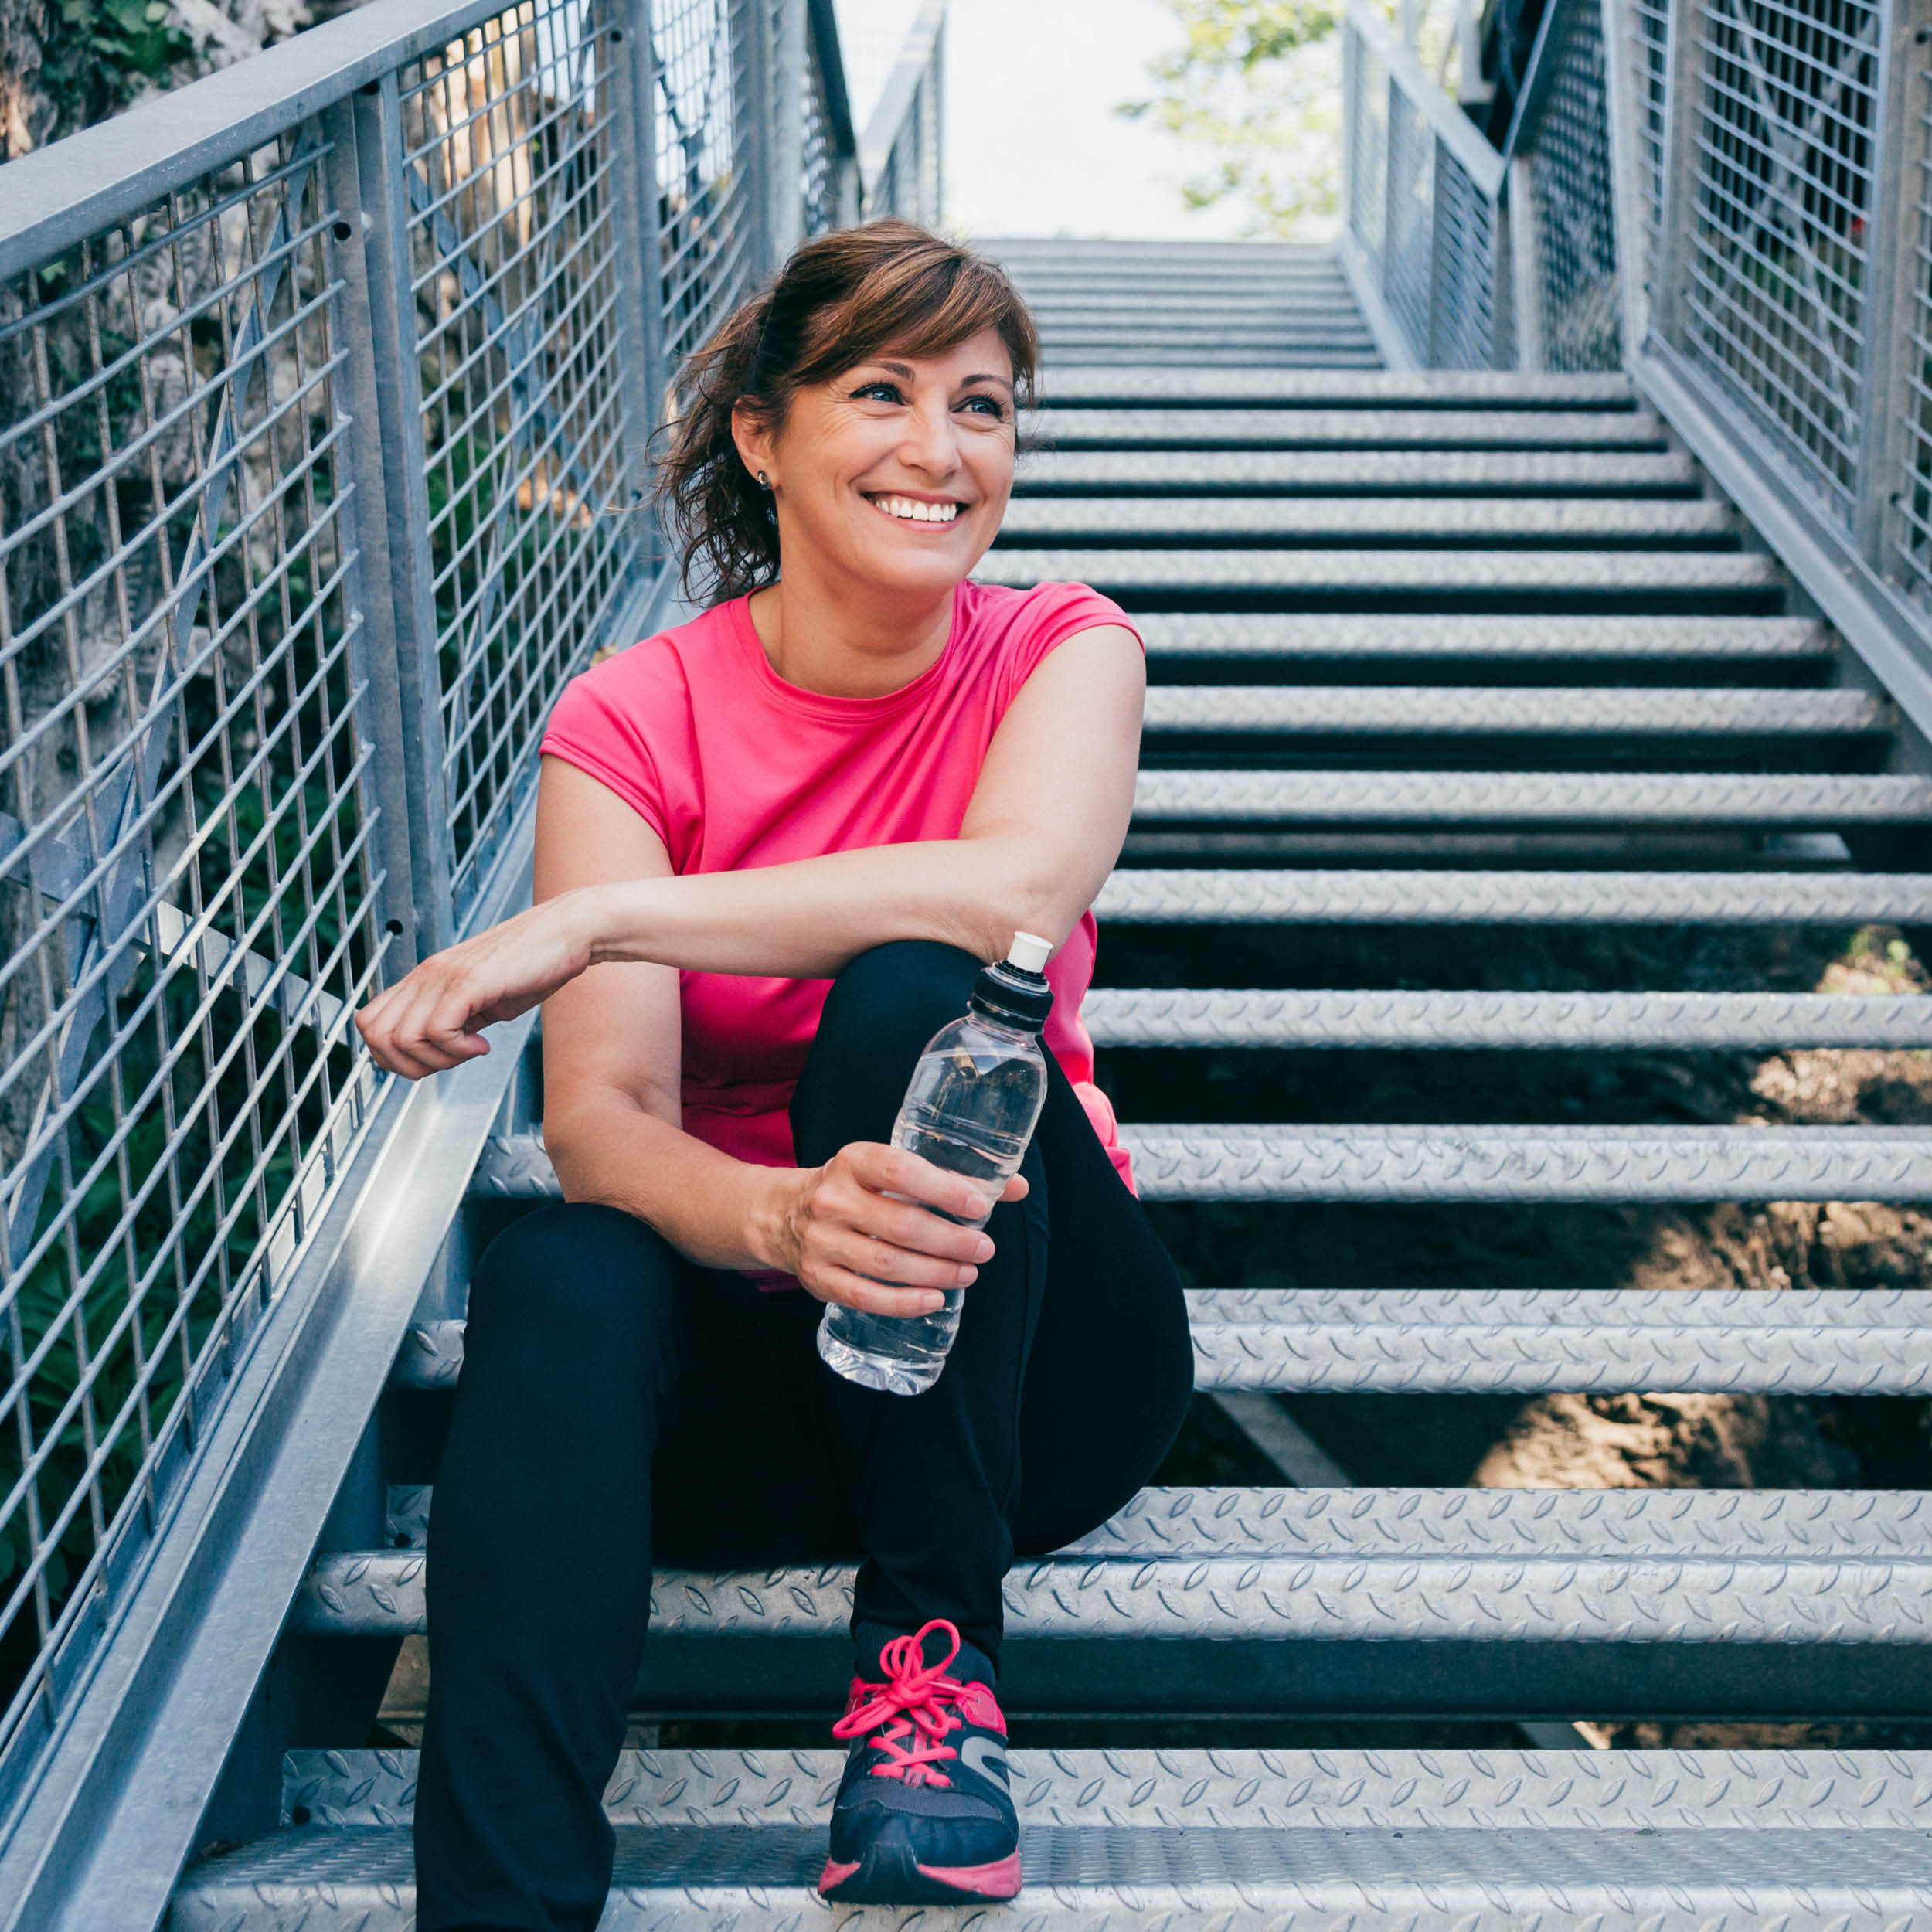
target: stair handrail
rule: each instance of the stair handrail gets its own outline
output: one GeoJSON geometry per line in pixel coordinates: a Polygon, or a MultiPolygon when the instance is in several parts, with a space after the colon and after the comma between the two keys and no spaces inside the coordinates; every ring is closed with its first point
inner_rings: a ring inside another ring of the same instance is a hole
{"type": "Polygon", "coordinates": [[[352,1029],[353,1009],[423,954],[513,909],[527,893],[537,745],[550,701],[597,651],[647,633],[675,594],[647,502],[650,438],[672,369],[801,233],[856,217],[858,166],[835,19],[825,0],[401,0],[355,11],[0,171],[0,668],[12,708],[0,768],[0,1928],[156,1923],[230,1750],[249,1750],[260,1677],[311,1554],[376,1533],[351,1471],[406,1328],[437,1276],[477,1151],[507,1115],[523,1026],[461,1072],[413,1090],[378,1074],[352,1029]]]}
{"type": "Polygon", "coordinates": [[[945,35],[948,0],[921,0],[877,104],[867,120],[859,146],[866,219],[896,214],[927,226],[937,226],[944,211],[941,191],[945,35]]]}

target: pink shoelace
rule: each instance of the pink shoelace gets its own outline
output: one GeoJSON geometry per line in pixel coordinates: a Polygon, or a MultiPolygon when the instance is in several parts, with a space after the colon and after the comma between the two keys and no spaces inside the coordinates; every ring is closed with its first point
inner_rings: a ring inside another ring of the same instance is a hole
{"type": "Polygon", "coordinates": [[[834,1738],[845,1742],[878,1729],[870,1743],[885,1757],[869,1774],[902,1780],[908,1784],[950,1787],[951,1779],[937,1767],[940,1761],[957,1758],[957,1750],[939,1741],[964,1720],[947,1706],[957,1706],[967,1686],[944,1673],[961,1648],[960,1633],[950,1621],[934,1618],[915,1634],[893,1639],[881,1648],[879,1660],[886,1682],[878,1685],[854,1679],[846,1713],[832,1728],[834,1738]],[[923,1662],[923,1639],[933,1631],[942,1631],[951,1639],[951,1648],[936,1665],[923,1662]]]}

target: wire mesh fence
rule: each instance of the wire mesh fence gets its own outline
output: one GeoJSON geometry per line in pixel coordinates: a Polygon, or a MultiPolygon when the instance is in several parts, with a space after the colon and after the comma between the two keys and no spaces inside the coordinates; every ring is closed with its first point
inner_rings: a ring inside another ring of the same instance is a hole
{"type": "MultiPolygon", "coordinates": [[[[527,811],[544,716],[567,678],[651,606],[660,553],[637,502],[648,437],[678,365],[771,266],[775,233],[818,232],[856,212],[854,149],[831,9],[815,0],[461,0],[394,39],[372,9],[293,42],[233,133],[179,145],[166,109],[111,131],[128,180],[72,216],[59,146],[7,168],[0,286],[0,1821],[43,1770],[239,1367],[276,1311],[386,1093],[353,1032],[353,1009],[420,946],[475,920],[527,811]],[[773,86],[802,96],[769,125],[773,86]]],[[[937,213],[938,36],[891,146],[909,157],[921,207],[937,213]]]]}
{"type": "Polygon", "coordinates": [[[612,50],[583,0],[548,0],[498,15],[402,70],[398,84],[416,365],[420,373],[429,586],[434,610],[454,910],[466,914],[503,839],[550,703],[607,625],[634,572],[641,532],[627,488],[624,442],[644,428],[627,420],[621,357],[614,116],[607,80],[612,50]]]}
{"type": "Polygon", "coordinates": [[[321,141],[312,123],[161,196],[0,290],[0,676],[8,726],[0,756],[0,1762],[13,1774],[54,1722],[98,1626],[155,1529],[162,1501],[371,1101],[371,1069],[348,1046],[348,1017],[381,961],[370,811],[353,500],[343,461],[342,329],[321,141]]]}

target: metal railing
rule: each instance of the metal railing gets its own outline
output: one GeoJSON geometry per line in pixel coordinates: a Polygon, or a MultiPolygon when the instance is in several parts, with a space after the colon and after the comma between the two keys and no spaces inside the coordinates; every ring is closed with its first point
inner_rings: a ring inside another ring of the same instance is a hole
{"type": "Polygon", "coordinates": [[[894,213],[930,226],[942,219],[942,155],[946,0],[924,0],[860,141],[860,158],[866,183],[865,209],[869,219],[894,213]]]}
{"type": "MultiPolygon", "coordinates": [[[[871,192],[864,194],[829,0],[401,0],[353,15],[5,169],[0,208],[0,1857],[100,1687],[206,1446],[244,1370],[323,1262],[315,1235],[368,1179],[405,1103],[360,1053],[349,1015],[369,990],[513,900],[527,847],[537,744],[551,702],[597,649],[641,634],[668,583],[645,503],[650,448],[678,363],[797,240],[875,206],[937,216],[941,5],[922,15],[871,192]]],[[[69,1782],[100,1767],[98,1722],[69,1782]]]]}
{"type": "Polygon", "coordinates": [[[1493,151],[1365,0],[1352,0],[1346,22],[1345,262],[1389,358],[1414,366],[1629,370],[1905,702],[1922,730],[1932,729],[1932,0],[1551,0],[1504,152],[1493,151]]]}

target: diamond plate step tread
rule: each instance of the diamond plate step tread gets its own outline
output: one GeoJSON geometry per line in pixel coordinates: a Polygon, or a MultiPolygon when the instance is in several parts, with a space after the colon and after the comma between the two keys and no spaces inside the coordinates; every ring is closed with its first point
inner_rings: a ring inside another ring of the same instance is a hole
{"type": "MultiPolygon", "coordinates": [[[[1526,1291],[1223,1289],[1188,1291],[1198,1388],[1284,1392],[1431,1393],[1690,1392],[1922,1394],[1932,1389],[1932,1291],[1526,1291]]],[[[416,1325],[400,1355],[392,1386],[422,1389],[453,1387],[461,1366],[464,1323],[445,1321],[416,1325]]]]}
{"type": "Polygon", "coordinates": [[[978,582],[1026,587],[1046,581],[1077,581],[1116,594],[1279,592],[1406,594],[1424,593],[1597,594],[1628,596],[1764,591],[1783,583],[1782,567],[1770,556],[1737,552],[1430,549],[1030,549],[996,548],[988,552],[972,573],[978,582]]]}
{"type": "Polygon", "coordinates": [[[1580,1291],[1199,1291],[1190,1297],[1198,1387],[1295,1393],[1661,1393],[1923,1394],[1932,1387],[1932,1292],[1580,1291]]]}
{"type": "MultiPolygon", "coordinates": [[[[1213,1750],[1054,1750],[1020,1747],[1009,1759],[1015,1804],[1026,1824],[1324,1830],[1797,1829],[1906,1831],[1932,1829],[1932,1753],[1861,1751],[1213,1750]]],[[[823,1824],[844,1767],[844,1753],[831,1750],[625,1750],[605,1791],[605,1810],[614,1825],[823,1824]]],[[[412,1819],[417,1752],[293,1750],[283,1759],[282,1822],[303,1809],[315,1825],[334,1830],[393,1828],[412,1819]]]]}
{"type": "MultiPolygon", "coordinates": [[[[1459,1641],[1468,1643],[1923,1645],[1932,1627],[1932,1497],[1912,1492],[1731,1492],[1229,1488],[1144,1491],[1109,1523],[1053,1556],[1020,1561],[1003,1588],[1008,1629],[1015,1638],[1459,1641]]],[[[663,1570],[653,1583],[650,1627],[660,1635],[824,1637],[843,1632],[850,1612],[852,1565],[832,1564],[724,1573],[663,1570]]],[[[317,1634],[400,1634],[423,1629],[425,1560],[420,1551],[386,1549],[324,1556],[306,1576],[291,1612],[291,1628],[317,1634]]],[[[569,1551],[538,1556],[567,1578],[569,1551]]]]}
{"type": "Polygon", "coordinates": [[[1696,477],[1690,458],[1678,453],[1624,454],[1539,451],[1415,452],[1390,449],[1352,451],[1122,451],[1089,453],[1046,450],[1023,457],[1015,484],[1016,503],[1046,494],[1184,492],[1338,492],[1355,495],[1405,489],[1446,496],[1458,492],[1568,491],[1645,492],[1686,488],[1696,477]]]}
{"type": "Polygon", "coordinates": [[[1274,498],[1177,497],[1018,498],[1009,505],[1002,525],[1000,542],[1041,545],[1081,541],[1158,547],[1185,538],[1355,543],[1377,539],[1437,542],[1609,543],[1715,542],[1736,532],[1735,513],[1723,503],[1699,500],[1575,498],[1393,498],[1350,496],[1274,498]]]}
{"type": "Polygon", "coordinates": [[[1072,407],[1056,404],[1022,413],[1022,443],[1053,447],[1284,448],[1665,448],[1667,441],[1662,420],[1648,411],[1309,407],[1291,410],[1072,407]]]}
{"type": "Polygon", "coordinates": [[[1373,371],[1342,377],[1319,372],[1178,369],[1165,367],[1083,369],[1064,363],[1044,371],[1039,388],[1046,407],[1175,404],[1256,408],[1276,404],[1302,408],[1439,409],[1465,413],[1475,405],[1495,411],[1641,413],[1633,384],[1623,374],[1522,375],[1512,372],[1373,371]]]}
{"type": "Polygon", "coordinates": [[[1900,775],[1384,771],[1159,770],[1138,774],[1134,809],[1136,822],[1230,821],[1321,825],[1593,825],[1617,828],[1709,826],[1779,828],[1915,824],[1932,821],[1932,780],[1900,775]]]}
{"type": "Polygon", "coordinates": [[[1537,872],[1369,869],[1279,870],[1148,868],[1114,872],[1094,903],[1098,917],[1125,923],[1662,924],[1919,924],[1932,918],[1932,875],[1676,872],[1537,872]]]}
{"type": "Polygon", "coordinates": [[[1143,726],[1148,733],[1218,731],[1304,736],[1351,733],[1433,736],[1600,735],[1719,738],[1878,735],[1895,729],[1896,714],[1889,701],[1851,689],[1692,688],[1397,685],[1162,685],[1145,692],[1143,726]]]}
{"type": "MultiPolygon", "coordinates": [[[[1433,1926],[1478,1932],[1705,1932],[1741,1921],[1791,1932],[1921,1932],[1932,1920],[1932,1847],[1921,1833],[1849,1831],[1355,1832],[1046,1825],[1026,1827],[1022,1843],[1027,1886],[1009,1911],[1021,1932],[1164,1932],[1195,1918],[1225,1932],[1413,1932],[1433,1926]]],[[[794,1931],[801,1924],[834,1922],[812,1889],[825,1855],[821,1828],[757,1825],[618,1827],[611,1889],[598,1932],[794,1931]]],[[[413,1857],[406,1832],[317,1831],[290,1832],[189,1870],[175,1897],[170,1932],[413,1932],[413,1857]]],[[[921,1906],[849,1909],[836,1922],[866,1932],[980,1926],[988,1913],[921,1906]]]]}
{"type": "Polygon", "coordinates": [[[1080,1015],[1097,1047],[1131,1048],[1618,1049],[1852,1047],[1903,1049],[1932,1048],[1932,996],[1734,993],[1101,988],[1088,992],[1080,1015]]]}
{"type": "Polygon", "coordinates": [[[1151,657],[1255,657],[1274,660],[1468,658],[1471,659],[1647,661],[1682,659],[1727,662],[1829,660],[1835,653],[1829,631],[1813,619],[1767,617],[1454,615],[1355,615],[1226,613],[1145,613],[1134,620],[1151,657]]]}
{"type": "MultiPolygon", "coordinates": [[[[1932,1200],[1932,1129],[1873,1128],[1452,1126],[1122,1123],[1120,1139],[1131,1156],[1138,1195],[1147,1201],[1653,1203],[1784,1200],[1915,1202],[1932,1200]]],[[[494,1137],[486,1143],[470,1190],[477,1199],[560,1199],[557,1176],[537,1134],[494,1137]]]]}

